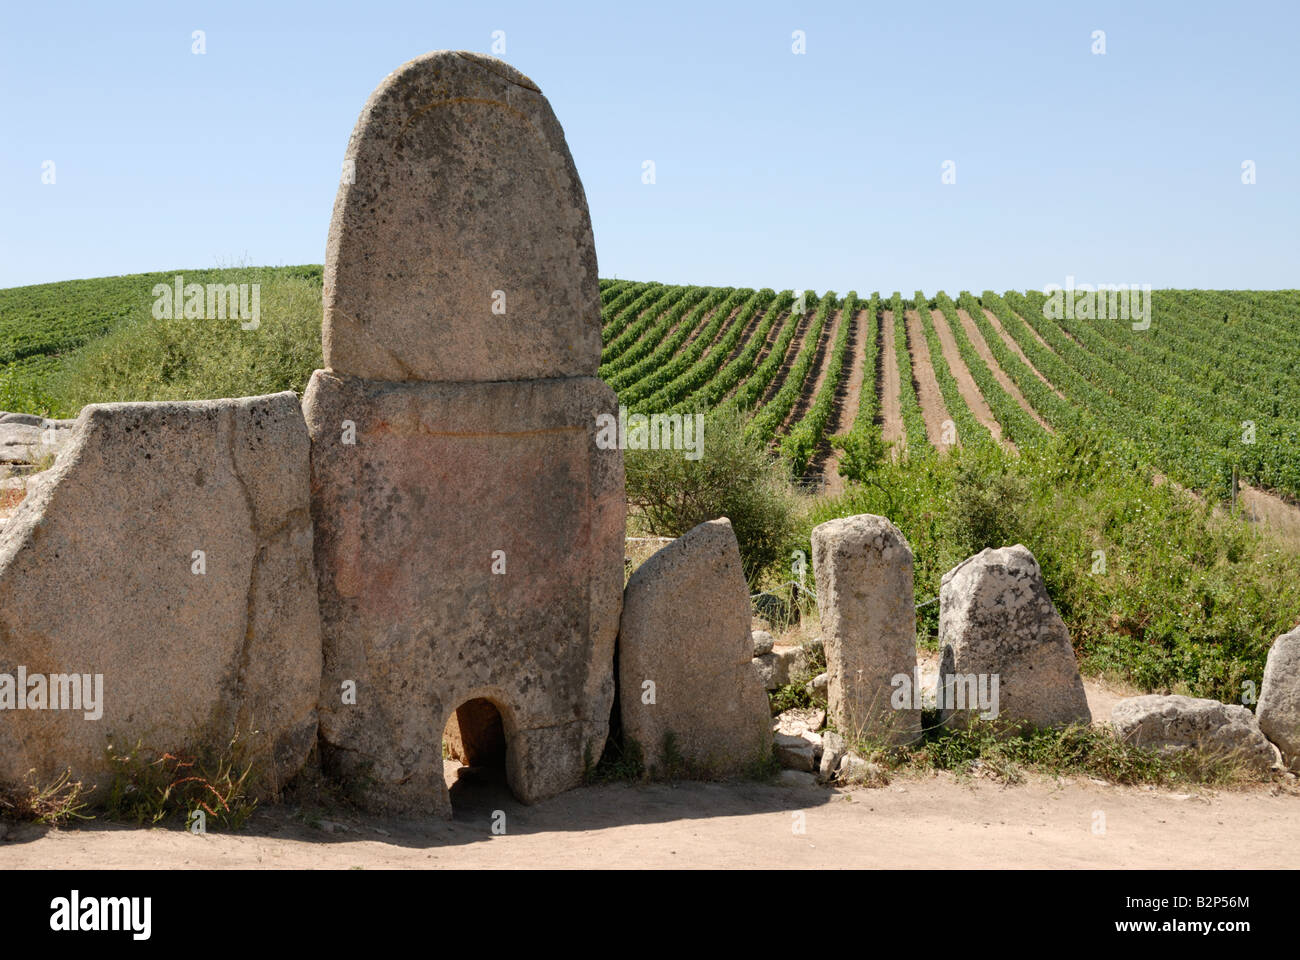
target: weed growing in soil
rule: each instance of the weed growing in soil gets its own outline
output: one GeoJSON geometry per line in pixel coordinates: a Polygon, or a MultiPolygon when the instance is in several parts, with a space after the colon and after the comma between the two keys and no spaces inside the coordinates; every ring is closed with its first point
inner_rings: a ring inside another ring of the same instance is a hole
{"type": "Polygon", "coordinates": [[[71,780],[71,770],[66,770],[47,785],[42,786],[34,782],[35,770],[29,772],[29,782],[26,789],[0,792],[0,817],[13,820],[56,826],[75,820],[92,819],[89,815],[82,813],[88,805],[81,799],[84,792],[82,782],[71,780]]]}
{"type": "Polygon", "coordinates": [[[110,745],[108,756],[115,770],[105,805],[107,818],[145,824],[156,824],[175,819],[187,821],[198,810],[204,811],[209,825],[220,825],[236,831],[244,825],[257,807],[255,765],[245,740],[237,735],[222,749],[204,748],[194,752],[157,752],[149,750],[140,742],[121,753],[110,745]]]}

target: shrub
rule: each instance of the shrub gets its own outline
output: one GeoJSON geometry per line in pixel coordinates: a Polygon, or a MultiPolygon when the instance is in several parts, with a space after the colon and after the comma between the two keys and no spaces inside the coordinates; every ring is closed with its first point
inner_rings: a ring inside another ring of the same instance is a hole
{"type": "Polygon", "coordinates": [[[700,523],[722,517],[729,518],[737,537],[747,578],[754,583],[763,570],[782,556],[789,545],[797,523],[798,496],[783,475],[783,469],[762,441],[745,435],[745,416],[731,410],[718,410],[706,417],[700,458],[689,461],[681,451],[655,450],[630,450],[626,452],[627,498],[653,535],[678,537],[700,523]]]}
{"type": "Polygon", "coordinates": [[[314,279],[284,274],[270,269],[253,269],[226,278],[232,283],[255,282],[261,283],[260,322],[256,329],[243,330],[239,319],[157,319],[143,306],[104,336],[88,343],[70,357],[47,383],[52,396],[51,405],[60,416],[75,416],[84,404],[124,401],[190,400],[258,395],[288,390],[302,391],[313,369],[323,366],[320,341],[321,287],[314,279]]]}
{"type": "Polygon", "coordinates": [[[855,430],[845,435],[832,438],[832,445],[843,452],[838,468],[840,474],[853,483],[878,483],[880,469],[888,457],[891,444],[884,440],[880,432],[873,425],[870,429],[855,430]]]}
{"type": "Polygon", "coordinates": [[[1015,475],[1000,469],[991,470],[979,463],[959,465],[953,489],[951,505],[947,518],[953,542],[960,552],[973,556],[989,546],[995,548],[1014,544],[1023,539],[1026,526],[1024,518],[1028,502],[1028,486],[1015,475]]]}

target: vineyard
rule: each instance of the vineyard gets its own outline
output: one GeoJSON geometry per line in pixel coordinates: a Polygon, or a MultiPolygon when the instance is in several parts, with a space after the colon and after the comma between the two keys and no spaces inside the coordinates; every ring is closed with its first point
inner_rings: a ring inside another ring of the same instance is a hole
{"type": "Polygon", "coordinates": [[[894,442],[896,458],[936,456],[953,447],[999,445],[1016,453],[1052,434],[1085,435],[1124,462],[1146,465],[1172,480],[1216,498],[1228,497],[1234,477],[1293,499],[1300,494],[1300,388],[1292,375],[1300,355],[1300,333],[1291,324],[1300,309],[1298,292],[1155,291],[1150,328],[1137,330],[1127,319],[1046,319],[1043,294],[903,295],[815,294],[604,281],[602,295],[606,350],[601,371],[629,411],[649,413],[734,406],[751,416],[749,430],[782,454],[793,476],[810,486],[836,486],[834,436],[875,432],[894,442]]]}
{"type": "MultiPolygon", "coordinates": [[[[1140,329],[1125,319],[1051,318],[1043,293],[892,295],[691,286],[604,279],[601,283],[603,357],[599,372],[631,414],[734,409],[748,418],[748,432],[781,456],[792,478],[812,490],[840,491],[843,447],[887,440],[894,459],[914,461],[960,447],[1000,447],[1018,455],[1053,434],[1086,437],[1121,463],[1139,464],[1217,501],[1231,496],[1235,479],[1292,500],[1300,495],[1300,385],[1293,373],[1300,356],[1300,291],[1160,290],[1152,294],[1150,327],[1140,329]]],[[[153,284],[172,280],[172,272],[0,289],[0,410],[73,416],[76,406],[52,387],[65,360],[116,327],[148,316],[153,284]]],[[[320,284],[319,266],[190,271],[186,281],[297,280],[320,284]]],[[[305,379],[315,358],[309,347],[298,361],[305,379]]]]}

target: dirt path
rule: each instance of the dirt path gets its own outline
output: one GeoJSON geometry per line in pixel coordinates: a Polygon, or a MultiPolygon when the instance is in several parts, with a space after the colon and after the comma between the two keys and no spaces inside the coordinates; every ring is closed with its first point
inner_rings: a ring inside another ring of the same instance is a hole
{"type": "Polygon", "coordinates": [[[927,868],[1294,868],[1300,840],[1300,797],[1292,790],[1263,787],[1231,791],[1187,793],[1101,785],[1093,780],[1035,780],[1009,787],[983,779],[915,774],[876,789],[828,790],[803,781],[795,785],[687,783],[579,788],[529,808],[518,804],[496,784],[481,785],[464,799],[453,822],[293,815],[287,808],[266,808],[241,833],[194,836],[178,828],[156,829],[90,824],[66,830],[23,826],[0,845],[0,869],[99,868],[217,869],[240,868],[787,868],[904,867],[927,868]],[[493,810],[504,812],[505,835],[491,835],[493,810]]]}
{"type": "MultiPolygon", "coordinates": [[[[851,428],[860,408],[862,388],[866,378],[864,344],[875,319],[867,310],[857,310],[846,347],[851,364],[846,378],[842,376],[840,385],[837,390],[830,421],[826,433],[810,466],[811,472],[822,477],[824,482],[824,493],[835,496],[844,492],[846,484],[838,469],[843,452],[832,447],[829,438],[834,435],[847,433],[851,428]]],[[[872,370],[872,386],[874,390],[874,370],[872,370]]]]}
{"type": "Polygon", "coordinates": [[[1238,493],[1243,515],[1262,532],[1293,550],[1300,550],[1300,507],[1269,491],[1242,483],[1238,493]]]}
{"type": "Polygon", "coordinates": [[[900,450],[906,450],[906,437],[901,412],[900,386],[901,380],[894,343],[894,320],[892,311],[886,310],[882,312],[880,347],[880,410],[877,420],[881,427],[883,440],[892,444],[891,455],[897,461],[900,450]]]}
{"type": "Polygon", "coordinates": [[[915,309],[907,309],[905,315],[914,383],[930,443],[937,451],[947,451],[947,445],[942,442],[943,422],[950,420],[931,362],[928,344],[925,338],[920,316],[915,309]]]}
{"type": "MultiPolygon", "coordinates": [[[[1043,375],[1032,363],[1016,341],[1005,329],[995,314],[987,308],[982,308],[985,317],[1009,349],[1013,351],[1029,370],[1062,399],[1066,399],[1064,394],[1043,375]]],[[[1030,334],[1045,348],[1050,351],[1050,346],[1029,326],[1030,334]]]]}
{"type": "Polygon", "coordinates": [[[1050,433],[1055,432],[1030,404],[1016,385],[1001,368],[978,327],[967,311],[960,308],[956,312],[968,339],[978,355],[985,364],[999,384],[1016,402],[1030,416],[1045,430],[1050,433]]]}
{"type": "Polygon", "coordinates": [[[961,355],[954,335],[942,311],[933,308],[931,317],[942,352],[963,399],[977,421],[990,431],[991,435],[1007,449],[1014,453],[1018,451],[1013,441],[1003,436],[1002,428],[982,394],[961,355]]]}
{"type": "MultiPolygon", "coordinates": [[[[575,789],[534,806],[523,806],[511,796],[501,776],[451,765],[454,820],[374,817],[339,808],[264,807],[241,833],[194,836],[177,827],[148,829],[90,821],[67,829],[0,824],[0,870],[61,868],[214,869],[247,868],[385,869],[390,868],[901,868],[1145,868],[1296,867],[1300,836],[1300,789],[1294,783],[1254,785],[1226,790],[1123,787],[1088,778],[1028,777],[1026,782],[1009,786],[980,777],[903,771],[879,788],[830,789],[813,785],[809,774],[788,774],[778,783],[613,784],[575,789]],[[504,835],[492,835],[492,824],[504,814],[504,835]]],[[[1085,690],[1095,723],[1104,722],[1116,701],[1137,691],[1085,676],[1085,690]]],[[[924,684],[938,669],[937,653],[919,656],[924,684]]]]}

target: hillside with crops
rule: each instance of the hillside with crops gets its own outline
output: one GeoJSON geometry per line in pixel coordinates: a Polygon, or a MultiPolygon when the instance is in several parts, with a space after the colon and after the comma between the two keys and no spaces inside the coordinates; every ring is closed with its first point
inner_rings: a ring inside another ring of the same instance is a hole
{"type": "Polygon", "coordinates": [[[1004,293],[869,296],[759,291],[607,281],[602,285],[605,350],[601,372],[630,411],[650,413],[732,406],[751,415],[750,430],[782,452],[794,475],[810,483],[836,483],[832,436],[877,430],[904,457],[928,456],[955,446],[1000,445],[1014,452],[1058,433],[1086,436],[1122,458],[1140,461],[1180,483],[1215,497],[1229,496],[1233,477],[1291,498],[1300,492],[1300,395],[1291,373],[1300,354],[1300,338],[1291,325],[1300,307],[1298,292],[1155,291],[1149,329],[1118,319],[1046,319],[1043,294],[1004,293]]]}
{"type": "MultiPolygon", "coordinates": [[[[926,457],[957,447],[999,446],[1016,453],[1058,434],[1086,437],[1125,461],[1138,462],[1216,500],[1231,497],[1234,479],[1291,499],[1300,496],[1300,390],[1292,373],[1300,356],[1300,291],[1154,291],[1149,328],[1118,319],[1048,319],[1044,294],[1029,292],[890,295],[691,286],[604,279],[601,284],[603,354],[599,372],[629,412],[646,414],[733,409],[748,418],[748,431],[781,455],[793,476],[811,488],[842,489],[835,437],[874,434],[892,445],[894,459],[926,457]]],[[[157,273],[0,290],[0,410],[73,417],[81,400],[181,398],[186,383],[192,396],[214,395],[192,382],[185,349],[168,349],[160,370],[119,371],[126,383],[112,383],[102,365],[131,359],[107,348],[111,339],[157,340],[159,323],[150,317],[151,289],[173,275],[157,273]],[[67,371],[103,381],[104,393],[81,396],[67,371]]],[[[298,368],[281,361],[291,325],[313,337],[321,270],[307,267],[191,271],[186,281],[260,282],[270,287],[264,329],[242,335],[230,321],[168,321],[215,354],[263,342],[262,389],[301,389],[315,361],[311,342],[297,352],[298,368]],[[295,283],[307,296],[276,298],[295,283]]]]}

